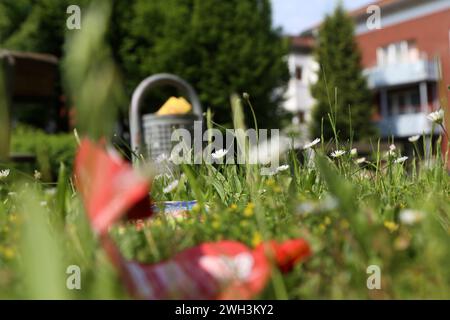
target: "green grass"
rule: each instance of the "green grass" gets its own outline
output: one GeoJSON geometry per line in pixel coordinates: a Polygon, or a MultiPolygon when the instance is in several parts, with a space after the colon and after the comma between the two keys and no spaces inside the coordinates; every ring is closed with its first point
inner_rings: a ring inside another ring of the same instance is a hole
{"type": "MultiPolygon", "coordinates": [[[[155,200],[179,200],[202,199],[204,203],[194,208],[185,219],[171,219],[161,214],[146,222],[146,228],[138,231],[133,224],[121,224],[111,231],[125,256],[150,263],[169,258],[179,251],[203,242],[230,239],[241,241],[253,247],[265,239],[283,240],[293,237],[303,237],[310,241],[314,254],[308,261],[281,278],[281,290],[275,290],[272,282],[260,298],[287,298],[295,299],[326,298],[449,298],[450,282],[449,260],[450,180],[442,162],[436,161],[434,166],[411,172],[411,164],[396,164],[389,160],[382,164],[368,163],[360,167],[348,153],[338,160],[330,160],[319,147],[314,161],[300,162],[293,152],[285,158],[290,169],[269,177],[259,175],[258,167],[247,165],[207,165],[185,166],[171,177],[156,178],[151,193],[155,200]],[[368,290],[366,286],[366,268],[372,264],[380,265],[382,273],[382,290],[368,290]],[[404,209],[412,209],[423,213],[422,219],[410,225],[401,221],[399,216],[404,209]],[[161,190],[176,177],[180,181],[176,189],[167,194],[161,190]]],[[[16,178],[13,173],[0,181],[0,298],[122,298],[126,296],[116,273],[109,263],[91,232],[78,196],[71,183],[70,176],[65,168],[60,169],[61,178],[54,189],[31,178],[27,181],[16,178]],[[65,269],[73,263],[82,268],[82,291],[65,290],[65,269]]]]}
{"type": "Polygon", "coordinates": [[[27,172],[38,170],[41,174],[43,181],[51,182],[57,179],[60,162],[62,163],[71,168],[76,149],[76,143],[71,133],[47,134],[42,130],[27,126],[19,125],[13,130],[11,140],[11,146],[12,152],[20,154],[27,154],[35,156],[36,160],[34,163],[18,164],[9,164],[17,170],[27,172]]]}
{"type": "MultiPolygon", "coordinates": [[[[317,144],[313,158],[309,152],[289,151],[282,160],[290,169],[269,177],[258,174],[260,167],[255,165],[183,165],[170,176],[155,179],[150,193],[155,201],[197,199],[200,204],[184,219],[172,219],[163,215],[155,216],[139,231],[133,224],[119,224],[111,232],[125,257],[151,263],[169,258],[182,250],[203,242],[229,239],[241,241],[252,248],[265,239],[285,240],[294,237],[303,237],[311,243],[313,254],[309,260],[299,265],[290,273],[282,276],[278,273],[258,298],[293,299],[331,298],[382,299],[450,298],[450,178],[439,149],[432,155],[416,149],[416,156],[404,163],[393,163],[399,155],[386,157],[375,144],[368,162],[358,165],[349,152],[350,146],[337,139],[317,144]],[[371,265],[378,265],[381,270],[381,290],[368,290],[366,269],[371,265]],[[407,209],[415,210],[422,219],[410,224],[400,218],[407,209]],[[180,180],[177,188],[168,194],[162,190],[175,179],[180,180]],[[328,155],[337,148],[347,151],[341,158],[333,159],[328,155]]],[[[70,167],[53,164],[51,169],[59,172],[57,184],[48,184],[12,169],[9,176],[0,180],[0,298],[39,298],[84,299],[129,298],[118,276],[92,232],[79,197],[74,187],[70,167]],[[81,269],[81,290],[66,290],[66,267],[77,264],[81,269]]],[[[72,95],[77,97],[77,117],[83,125],[79,129],[79,135],[94,138],[110,135],[114,113],[121,100],[117,89],[120,85],[108,51],[102,47],[101,40],[107,27],[103,7],[95,7],[88,12],[81,33],[68,39],[65,69],[66,83],[72,95]]],[[[239,98],[234,96],[232,100],[235,128],[245,127],[239,98]]],[[[213,127],[210,112],[207,127],[213,127]]],[[[30,138],[28,142],[39,143],[30,138]]]]}

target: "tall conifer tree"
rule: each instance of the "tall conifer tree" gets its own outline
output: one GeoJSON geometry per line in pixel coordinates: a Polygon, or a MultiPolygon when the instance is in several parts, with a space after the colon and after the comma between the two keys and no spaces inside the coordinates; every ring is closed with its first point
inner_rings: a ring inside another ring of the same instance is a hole
{"type": "Polygon", "coordinates": [[[317,83],[312,86],[312,94],[316,100],[316,104],[313,110],[313,119],[311,127],[311,134],[315,137],[320,137],[323,123],[323,135],[326,140],[334,138],[334,134],[330,123],[329,114],[335,123],[340,140],[349,140],[353,132],[355,141],[372,136],[374,132],[371,122],[372,108],[372,96],[362,72],[361,55],[354,37],[354,25],[352,20],[345,11],[342,5],[338,5],[333,14],[327,17],[321,26],[319,32],[315,55],[320,67],[317,83]]]}

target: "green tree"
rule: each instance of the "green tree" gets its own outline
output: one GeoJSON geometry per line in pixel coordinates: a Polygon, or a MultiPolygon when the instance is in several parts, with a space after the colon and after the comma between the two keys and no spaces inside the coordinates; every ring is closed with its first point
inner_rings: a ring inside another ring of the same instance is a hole
{"type": "Polygon", "coordinates": [[[26,18],[31,7],[31,0],[4,0],[0,2],[0,44],[2,44],[15,32],[17,28],[26,18]]]}
{"type": "MultiPolygon", "coordinates": [[[[231,93],[249,93],[257,114],[258,120],[262,126],[271,127],[277,126],[281,112],[278,106],[282,99],[283,89],[289,77],[287,67],[283,58],[287,53],[287,47],[279,31],[272,28],[270,0],[132,0],[126,1],[114,0],[113,4],[111,22],[108,35],[114,57],[118,64],[125,80],[126,92],[130,95],[139,82],[153,73],[166,72],[178,74],[192,84],[198,92],[204,107],[212,107],[216,121],[222,123],[231,123],[230,98],[231,93]]],[[[0,46],[12,49],[53,53],[58,56],[62,56],[65,32],[66,9],[69,4],[79,4],[82,10],[82,26],[84,11],[92,0],[3,0],[2,5],[8,11],[3,14],[9,19],[0,20],[0,46]]],[[[161,101],[154,102],[153,111],[161,101]]]]}
{"type": "MultiPolygon", "coordinates": [[[[5,14],[9,18],[0,25],[0,35],[4,34],[4,38],[0,40],[0,45],[5,48],[17,50],[50,53],[61,57],[66,27],[66,21],[67,17],[66,10],[71,1],[67,0],[42,0],[38,1],[28,0],[5,0],[2,4],[6,10],[5,14]]],[[[78,3],[84,3],[87,1],[75,1],[78,3]]]]}
{"type": "Polygon", "coordinates": [[[204,106],[213,108],[215,120],[222,123],[231,123],[231,117],[229,97],[233,93],[249,92],[256,110],[258,121],[264,126],[270,127],[278,125],[278,106],[282,98],[282,90],[288,78],[288,72],[283,56],[287,53],[287,49],[278,30],[272,29],[270,0],[231,0],[227,1],[215,0],[175,0],[153,1],[137,0],[133,7],[131,20],[124,20],[126,37],[121,45],[120,56],[125,73],[133,86],[145,76],[159,72],[170,72],[178,74],[190,82],[197,90],[204,106]]]}
{"type": "Polygon", "coordinates": [[[368,88],[366,80],[362,73],[361,60],[361,55],[354,37],[354,27],[353,20],[346,13],[342,5],[338,5],[333,14],[327,17],[320,28],[318,36],[318,43],[315,54],[320,67],[317,83],[312,86],[312,94],[316,100],[316,104],[313,110],[313,120],[311,126],[311,134],[315,137],[320,137],[323,122],[323,134],[325,139],[335,138],[329,118],[329,113],[335,123],[339,139],[349,140],[353,134],[355,141],[372,136],[374,132],[371,122],[372,108],[372,94],[368,88]]]}

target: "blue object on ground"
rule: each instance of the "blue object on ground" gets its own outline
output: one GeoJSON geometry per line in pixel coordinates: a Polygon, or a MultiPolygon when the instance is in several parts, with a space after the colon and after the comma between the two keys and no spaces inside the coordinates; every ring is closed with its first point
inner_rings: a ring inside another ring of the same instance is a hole
{"type": "Polygon", "coordinates": [[[191,201],[166,201],[153,204],[152,208],[155,213],[159,213],[162,206],[164,208],[163,212],[168,213],[183,210],[190,211],[197,203],[196,199],[191,201]]]}

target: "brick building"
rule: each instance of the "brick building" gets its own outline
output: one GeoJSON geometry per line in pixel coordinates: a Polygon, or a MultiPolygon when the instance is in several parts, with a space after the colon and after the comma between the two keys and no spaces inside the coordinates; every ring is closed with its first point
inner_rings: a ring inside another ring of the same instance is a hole
{"type": "MultiPolygon", "coordinates": [[[[446,89],[450,82],[450,0],[380,0],[370,4],[378,6],[381,16],[381,29],[370,29],[367,24],[367,18],[374,13],[369,10],[369,5],[349,13],[355,22],[356,38],[362,53],[362,62],[369,86],[374,91],[375,121],[382,137],[394,136],[398,141],[417,134],[431,134],[431,124],[426,117],[428,113],[441,107],[448,110],[448,101],[450,101],[450,92],[446,89]]],[[[300,72],[305,69],[315,68],[314,63],[307,58],[312,49],[313,39],[317,32],[317,27],[313,27],[297,37],[292,38],[292,51],[290,57],[291,80],[287,94],[286,109],[293,110],[295,118],[301,115],[306,124],[314,102],[307,89],[296,90],[299,81],[304,81],[300,72]],[[299,44],[303,44],[303,50],[298,50],[299,44]],[[305,44],[309,44],[309,51],[305,49],[305,44]],[[304,103],[296,105],[296,101],[304,103]],[[301,59],[294,59],[300,55],[301,59]]],[[[310,81],[314,81],[314,77],[309,76],[310,81]]],[[[433,134],[439,134],[438,129],[433,134]]],[[[449,114],[447,111],[447,124],[449,114]]]]}

